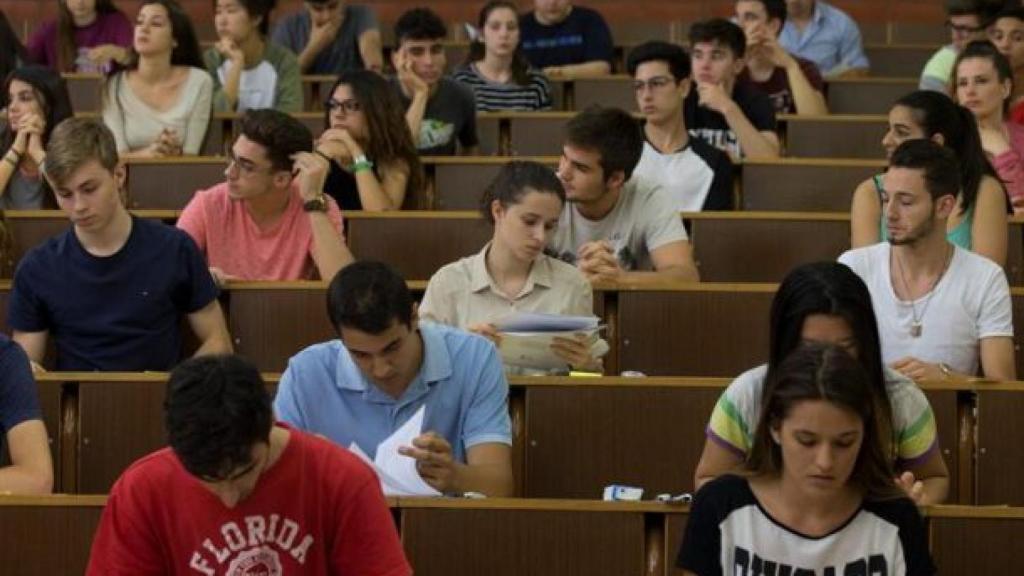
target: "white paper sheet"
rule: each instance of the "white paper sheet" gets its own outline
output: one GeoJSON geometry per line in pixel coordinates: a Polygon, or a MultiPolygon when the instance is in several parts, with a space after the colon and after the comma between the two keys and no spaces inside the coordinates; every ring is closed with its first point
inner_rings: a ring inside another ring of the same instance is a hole
{"type": "Polygon", "coordinates": [[[585,332],[597,329],[599,320],[596,316],[573,316],[524,312],[518,312],[493,322],[498,332],[507,333],[565,332],[585,332]]]}
{"type": "Polygon", "coordinates": [[[425,413],[425,406],[421,406],[419,410],[404,424],[390,436],[378,445],[375,458],[372,462],[366,454],[354,441],[348,449],[373,467],[381,482],[383,492],[387,496],[441,496],[440,492],[428,484],[418,473],[415,459],[398,453],[399,446],[412,446],[412,440],[421,434],[425,413]]]}

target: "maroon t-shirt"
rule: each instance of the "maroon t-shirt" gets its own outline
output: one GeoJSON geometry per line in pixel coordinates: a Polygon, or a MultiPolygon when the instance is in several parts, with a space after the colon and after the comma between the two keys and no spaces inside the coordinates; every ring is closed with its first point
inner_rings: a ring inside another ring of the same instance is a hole
{"type": "MultiPolygon", "coordinates": [[[[94,22],[87,26],[75,29],[74,34],[78,51],[74,71],[85,73],[103,73],[108,71],[109,64],[98,66],[92,64],[83,54],[93,47],[108,44],[112,44],[127,48],[132,46],[134,29],[132,24],[123,13],[116,11],[107,13],[100,13],[94,22]]],[[[27,46],[28,56],[32,62],[55,69],[57,68],[58,54],[58,45],[57,22],[53,20],[45,23],[32,35],[27,46]]]]}
{"type": "MultiPolygon", "coordinates": [[[[746,67],[739,76],[740,82],[746,82],[752,87],[768,96],[777,115],[782,114],[796,114],[796,108],[785,69],[777,66],[770,77],[765,82],[756,82],[750,76],[746,67]]],[[[824,83],[816,65],[813,62],[793,55],[811,86],[816,90],[823,93],[824,89],[824,83]]]]}

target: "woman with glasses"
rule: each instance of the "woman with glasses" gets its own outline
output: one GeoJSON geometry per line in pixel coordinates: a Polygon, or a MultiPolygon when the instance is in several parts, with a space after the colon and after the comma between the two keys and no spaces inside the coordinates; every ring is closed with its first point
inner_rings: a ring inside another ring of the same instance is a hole
{"type": "Polygon", "coordinates": [[[478,20],[478,38],[471,43],[466,63],[454,73],[453,78],[469,87],[474,93],[477,112],[509,110],[528,111],[549,109],[551,105],[550,88],[547,80],[541,72],[531,68],[520,48],[519,18],[516,5],[506,0],[495,0],[486,4],[481,11],[478,20]]]}
{"type": "Polygon", "coordinates": [[[316,152],[329,160],[332,165],[323,192],[333,197],[343,210],[387,211],[401,209],[407,194],[416,194],[423,186],[422,167],[398,97],[385,80],[373,72],[362,69],[343,72],[330,92],[331,96],[325,104],[325,130],[317,142],[316,152]]]}
{"type": "Polygon", "coordinates": [[[988,14],[983,14],[979,3],[948,0],[946,25],[950,32],[951,43],[940,48],[927,62],[921,74],[919,85],[920,89],[945,93],[949,93],[949,85],[954,63],[958,54],[969,42],[986,39],[986,29],[988,14]]]}

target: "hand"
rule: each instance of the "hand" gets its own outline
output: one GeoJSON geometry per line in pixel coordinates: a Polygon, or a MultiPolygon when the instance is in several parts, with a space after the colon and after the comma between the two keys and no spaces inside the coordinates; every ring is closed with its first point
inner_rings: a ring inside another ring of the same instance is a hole
{"type": "Polygon", "coordinates": [[[697,89],[698,91],[699,105],[709,109],[720,114],[725,115],[730,108],[735,105],[731,97],[720,84],[704,83],[698,83],[697,89]]]}
{"type": "Polygon", "coordinates": [[[181,143],[174,129],[165,127],[150,146],[146,148],[154,156],[160,157],[169,156],[177,156],[182,154],[182,148],[181,143]]]}
{"type": "Polygon", "coordinates": [[[111,61],[115,61],[122,63],[127,62],[128,50],[123,47],[113,44],[102,44],[94,47],[88,50],[86,54],[87,59],[94,64],[99,65],[103,65],[111,61]]]}
{"type": "Polygon", "coordinates": [[[895,482],[907,495],[916,505],[921,505],[924,494],[924,486],[922,481],[916,479],[912,472],[906,471],[894,479],[895,482]]]}
{"type": "Polygon", "coordinates": [[[40,115],[33,113],[28,113],[21,118],[16,129],[20,132],[25,132],[29,134],[36,134],[41,136],[45,130],[45,119],[40,115]]]}
{"type": "Polygon", "coordinates": [[[210,267],[209,271],[213,279],[219,288],[224,288],[230,282],[240,280],[239,277],[231,275],[216,267],[210,267]]]}
{"type": "Polygon", "coordinates": [[[542,70],[543,74],[550,79],[561,79],[566,76],[564,67],[558,66],[550,66],[542,70]]]}
{"type": "Polygon", "coordinates": [[[214,44],[214,48],[223,56],[232,62],[237,64],[244,62],[244,53],[242,50],[234,40],[226,36],[221,38],[214,44]]]}
{"type": "Polygon", "coordinates": [[[300,195],[305,202],[317,199],[322,196],[324,185],[329,169],[329,162],[319,155],[309,152],[299,152],[292,156],[294,170],[298,179],[300,195]]]}
{"type": "Polygon", "coordinates": [[[336,18],[332,18],[322,24],[318,25],[314,22],[311,28],[309,39],[307,43],[307,49],[309,49],[314,53],[318,54],[332,42],[335,40],[340,29],[341,21],[336,18]]]}
{"type": "Polygon", "coordinates": [[[490,323],[478,323],[467,326],[466,330],[484,337],[492,341],[495,345],[500,346],[502,338],[494,325],[490,323]]]}
{"type": "Polygon", "coordinates": [[[550,348],[555,355],[564,360],[574,369],[582,369],[591,368],[597,364],[590,352],[590,339],[586,334],[578,333],[572,338],[554,337],[550,348]]]}
{"type": "Polygon", "coordinates": [[[995,128],[987,127],[979,127],[979,134],[982,146],[985,152],[992,156],[997,156],[1009,150],[1010,146],[1008,138],[1004,128],[1001,126],[995,128]]]}
{"type": "Polygon", "coordinates": [[[945,379],[945,375],[937,364],[927,363],[912,357],[904,357],[892,363],[892,368],[911,379],[915,381],[934,380],[940,380],[945,379]]]}
{"type": "Polygon", "coordinates": [[[17,130],[15,138],[10,149],[17,153],[18,157],[24,156],[27,150],[30,134],[26,131],[20,130],[16,127],[12,127],[17,130]]]}
{"type": "Polygon", "coordinates": [[[319,139],[316,149],[343,165],[351,164],[355,157],[364,154],[361,147],[346,129],[338,128],[331,128],[323,132],[319,139]]]}
{"type": "Polygon", "coordinates": [[[404,90],[410,97],[421,96],[426,96],[429,92],[429,85],[414,72],[412,59],[405,52],[401,50],[395,53],[394,64],[395,64],[397,76],[404,90]]]}
{"type": "Polygon", "coordinates": [[[585,275],[591,283],[600,282],[616,282],[624,272],[619,263],[611,244],[606,241],[588,242],[580,247],[577,256],[577,266],[585,275]]]}
{"type": "Polygon", "coordinates": [[[412,447],[404,446],[398,448],[399,454],[413,458],[417,460],[416,467],[419,474],[427,483],[442,493],[452,491],[454,486],[457,466],[453,459],[451,445],[445,439],[435,432],[429,431],[412,440],[412,447]]]}

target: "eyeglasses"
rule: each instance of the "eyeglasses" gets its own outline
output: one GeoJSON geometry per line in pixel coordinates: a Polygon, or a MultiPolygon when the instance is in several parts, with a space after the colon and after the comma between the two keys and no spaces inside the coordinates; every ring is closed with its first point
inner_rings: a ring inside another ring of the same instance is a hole
{"type": "Polygon", "coordinates": [[[240,174],[246,177],[269,171],[244,158],[237,158],[230,146],[226,146],[225,155],[228,160],[228,171],[237,168],[240,174]]]}
{"type": "Polygon", "coordinates": [[[340,109],[347,114],[352,113],[357,113],[361,111],[361,105],[356,99],[347,99],[343,101],[338,101],[332,98],[325,102],[325,108],[329,111],[333,112],[340,109]]]}
{"type": "Polygon", "coordinates": [[[662,75],[664,76],[656,76],[649,79],[647,81],[639,80],[634,81],[632,86],[635,92],[641,92],[645,87],[653,91],[666,87],[675,82],[672,77],[662,75]]]}
{"type": "Polygon", "coordinates": [[[972,34],[977,33],[985,29],[983,26],[970,26],[954,24],[952,21],[946,20],[945,25],[946,27],[956,33],[961,34],[972,34]]]}

